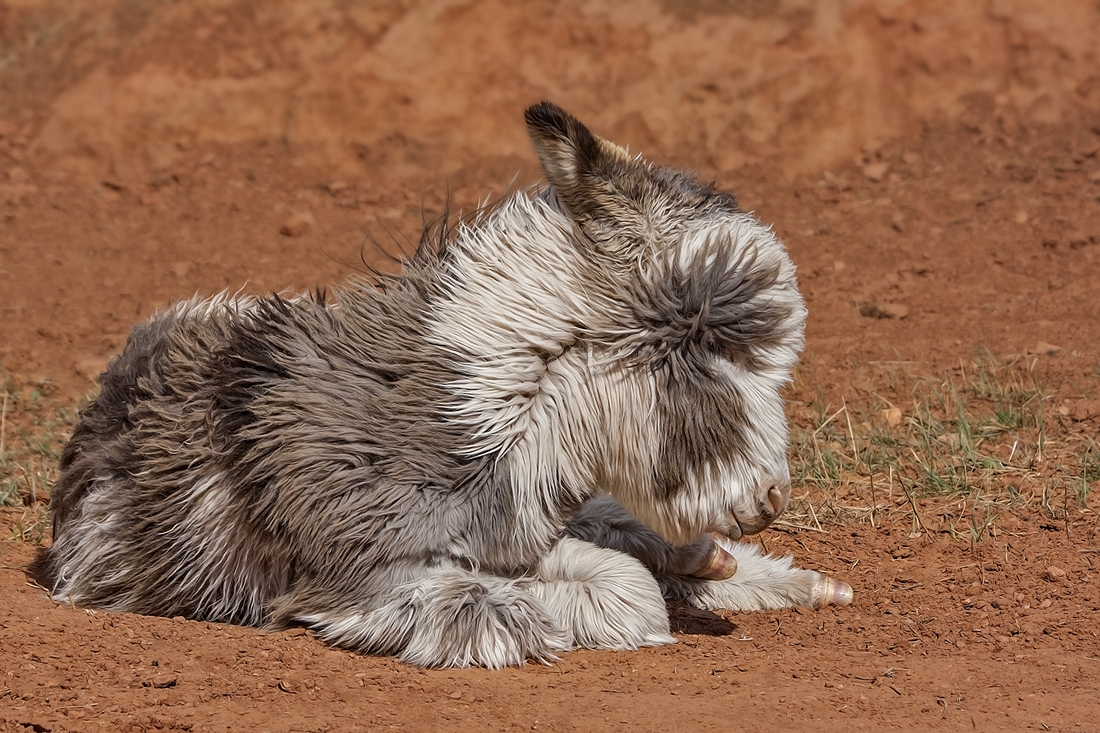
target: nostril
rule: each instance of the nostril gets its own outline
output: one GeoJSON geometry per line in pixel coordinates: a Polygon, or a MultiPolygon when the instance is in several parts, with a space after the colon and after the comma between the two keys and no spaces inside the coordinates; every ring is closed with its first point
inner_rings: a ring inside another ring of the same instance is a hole
{"type": "Polygon", "coordinates": [[[768,509],[773,517],[781,515],[787,507],[790,493],[789,487],[783,486],[773,486],[768,489],[766,500],[766,504],[768,509]]]}

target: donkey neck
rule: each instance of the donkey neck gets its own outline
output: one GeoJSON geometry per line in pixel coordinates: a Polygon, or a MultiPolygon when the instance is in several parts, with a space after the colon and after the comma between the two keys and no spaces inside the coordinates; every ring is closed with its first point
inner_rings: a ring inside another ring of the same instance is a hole
{"type": "Polygon", "coordinates": [[[593,450],[602,430],[602,411],[593,405],[587,378],[592,359],[583,337],[598,316],[589,281],[591,266],[577,246],[573,221],[550,197],[517,194],[470,227],[459,227],[440,264],[440,286],[426,322],[429,341],[452,356],[458,379],[446,386],[455,399],[447,417],[465,427],[469,440],[462,453],[467,457],[491,456],[507,463],[515,503],[529,532],[556,535],[570,512],[597,490],[593,450]]]}

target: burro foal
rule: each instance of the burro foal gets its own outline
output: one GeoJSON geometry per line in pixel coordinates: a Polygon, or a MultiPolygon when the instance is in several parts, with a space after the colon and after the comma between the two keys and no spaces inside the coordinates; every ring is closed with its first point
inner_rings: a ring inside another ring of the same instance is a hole
{"type": "Polygon", "coordinates": [[[733,541],[763,529],[786,508],[791,488],[786,459],[788,429],[780,393],[802,348],[805,310],[786,251],[774,233],[723,193],[679,170],[654,165],[595,135],[560,108],[543,102],[526,110],[526,124],[550,186],[518,193],[423,245],[399,276],[376,283],[355,280],[323,295],[196,299],[175,305],[134,329],[122,353],[111,362],[64,451],[53,504],[54,541],[42,560],[54,597],[76,605],[278,628],[302,623],[332,644],[428,666],[517,665],[578,647],[625,649],[671,643],[665,596],[706,608],[757,609],[850,602],[850,587],[733,541]]]}

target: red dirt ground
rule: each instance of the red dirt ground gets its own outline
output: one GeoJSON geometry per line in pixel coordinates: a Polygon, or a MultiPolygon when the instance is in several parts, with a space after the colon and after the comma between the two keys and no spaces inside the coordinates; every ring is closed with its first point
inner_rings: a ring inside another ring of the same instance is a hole
{"type": "MultiPolygon", "coordinates": [[[[522,125],[522,108],[545,97],[567,107],[598,132],[654,159],[694,168],[737,195],[786,239],[811,310],[805,372],[792,394],[793,416],[817,395],[834,406],[886,391],[875,370],[892,363],[930,377],[955,367],[983,346],[997,356],[1035,354],[1061,431],[1094,436],[1100,425],[1100,57],[1100,6],[1096,2],[713,0],[697,2],[391,2],[201,0],[194,2],[0,0],[0,363],[14,395],[5,417],[9,446],[33,440],[45,412],[75,409],[134,322],[175,299],[227,288],[261,292],[322,286],[352,273],[369,232],[394,253],[448,197],[463,207],[539,177],[522,125]]],[[[672,608],[679,645],[630,653],[575,651],[554,665],[505,670],[427,671],[329,648],[302,631],[265,634],[249,628],[89,611],[52,604],[22,573],[37,548],[27,540],[0,544],[0,731],[139,730],[343,731],[348,730],[1021,730],[1100,731],[1100,536],[1094,511],[1084,505],[1059,515],[1032,506],[1004,514],[981,543],[955,539],[934,521],[915,538],[906,519],[826,525],[826,532],[772,531],[762,537],[768,549],[852,582],[857,602],[845,609],[716,615],[672,608]]],[[[43,512],[40,494],[0,513],[5,533],[29,524],[43,512]]]]}

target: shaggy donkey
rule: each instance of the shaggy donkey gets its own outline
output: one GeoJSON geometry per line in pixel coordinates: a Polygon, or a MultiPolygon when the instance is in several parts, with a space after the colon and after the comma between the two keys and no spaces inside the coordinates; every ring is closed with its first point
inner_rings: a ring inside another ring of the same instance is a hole
{"type": "Polygon", "coordinates": [[[355,281],[326,296],[207,299],[180,303],[136,328],[102,377],[101,394],[83,412],[63,455],[53,502],[54,542],[41,561],[55,598],[79,605],[279,628],[302,623],[333,644],[427,666],[516,665],[576,647],[629,649],[672,642],[663,595],[707,608],[757,609],[850,602],[850,587],[731,541],[765,528],[788,503],[787,429],[780,392],[802,347],[805,311],[785,249],[770,229],[690,174],[649,164],[595,135],[563,110],[544,102],[526,111],[527,125],[550,187],[514,195],[418,251],[401,276],[376,284],[355,281]]]}

